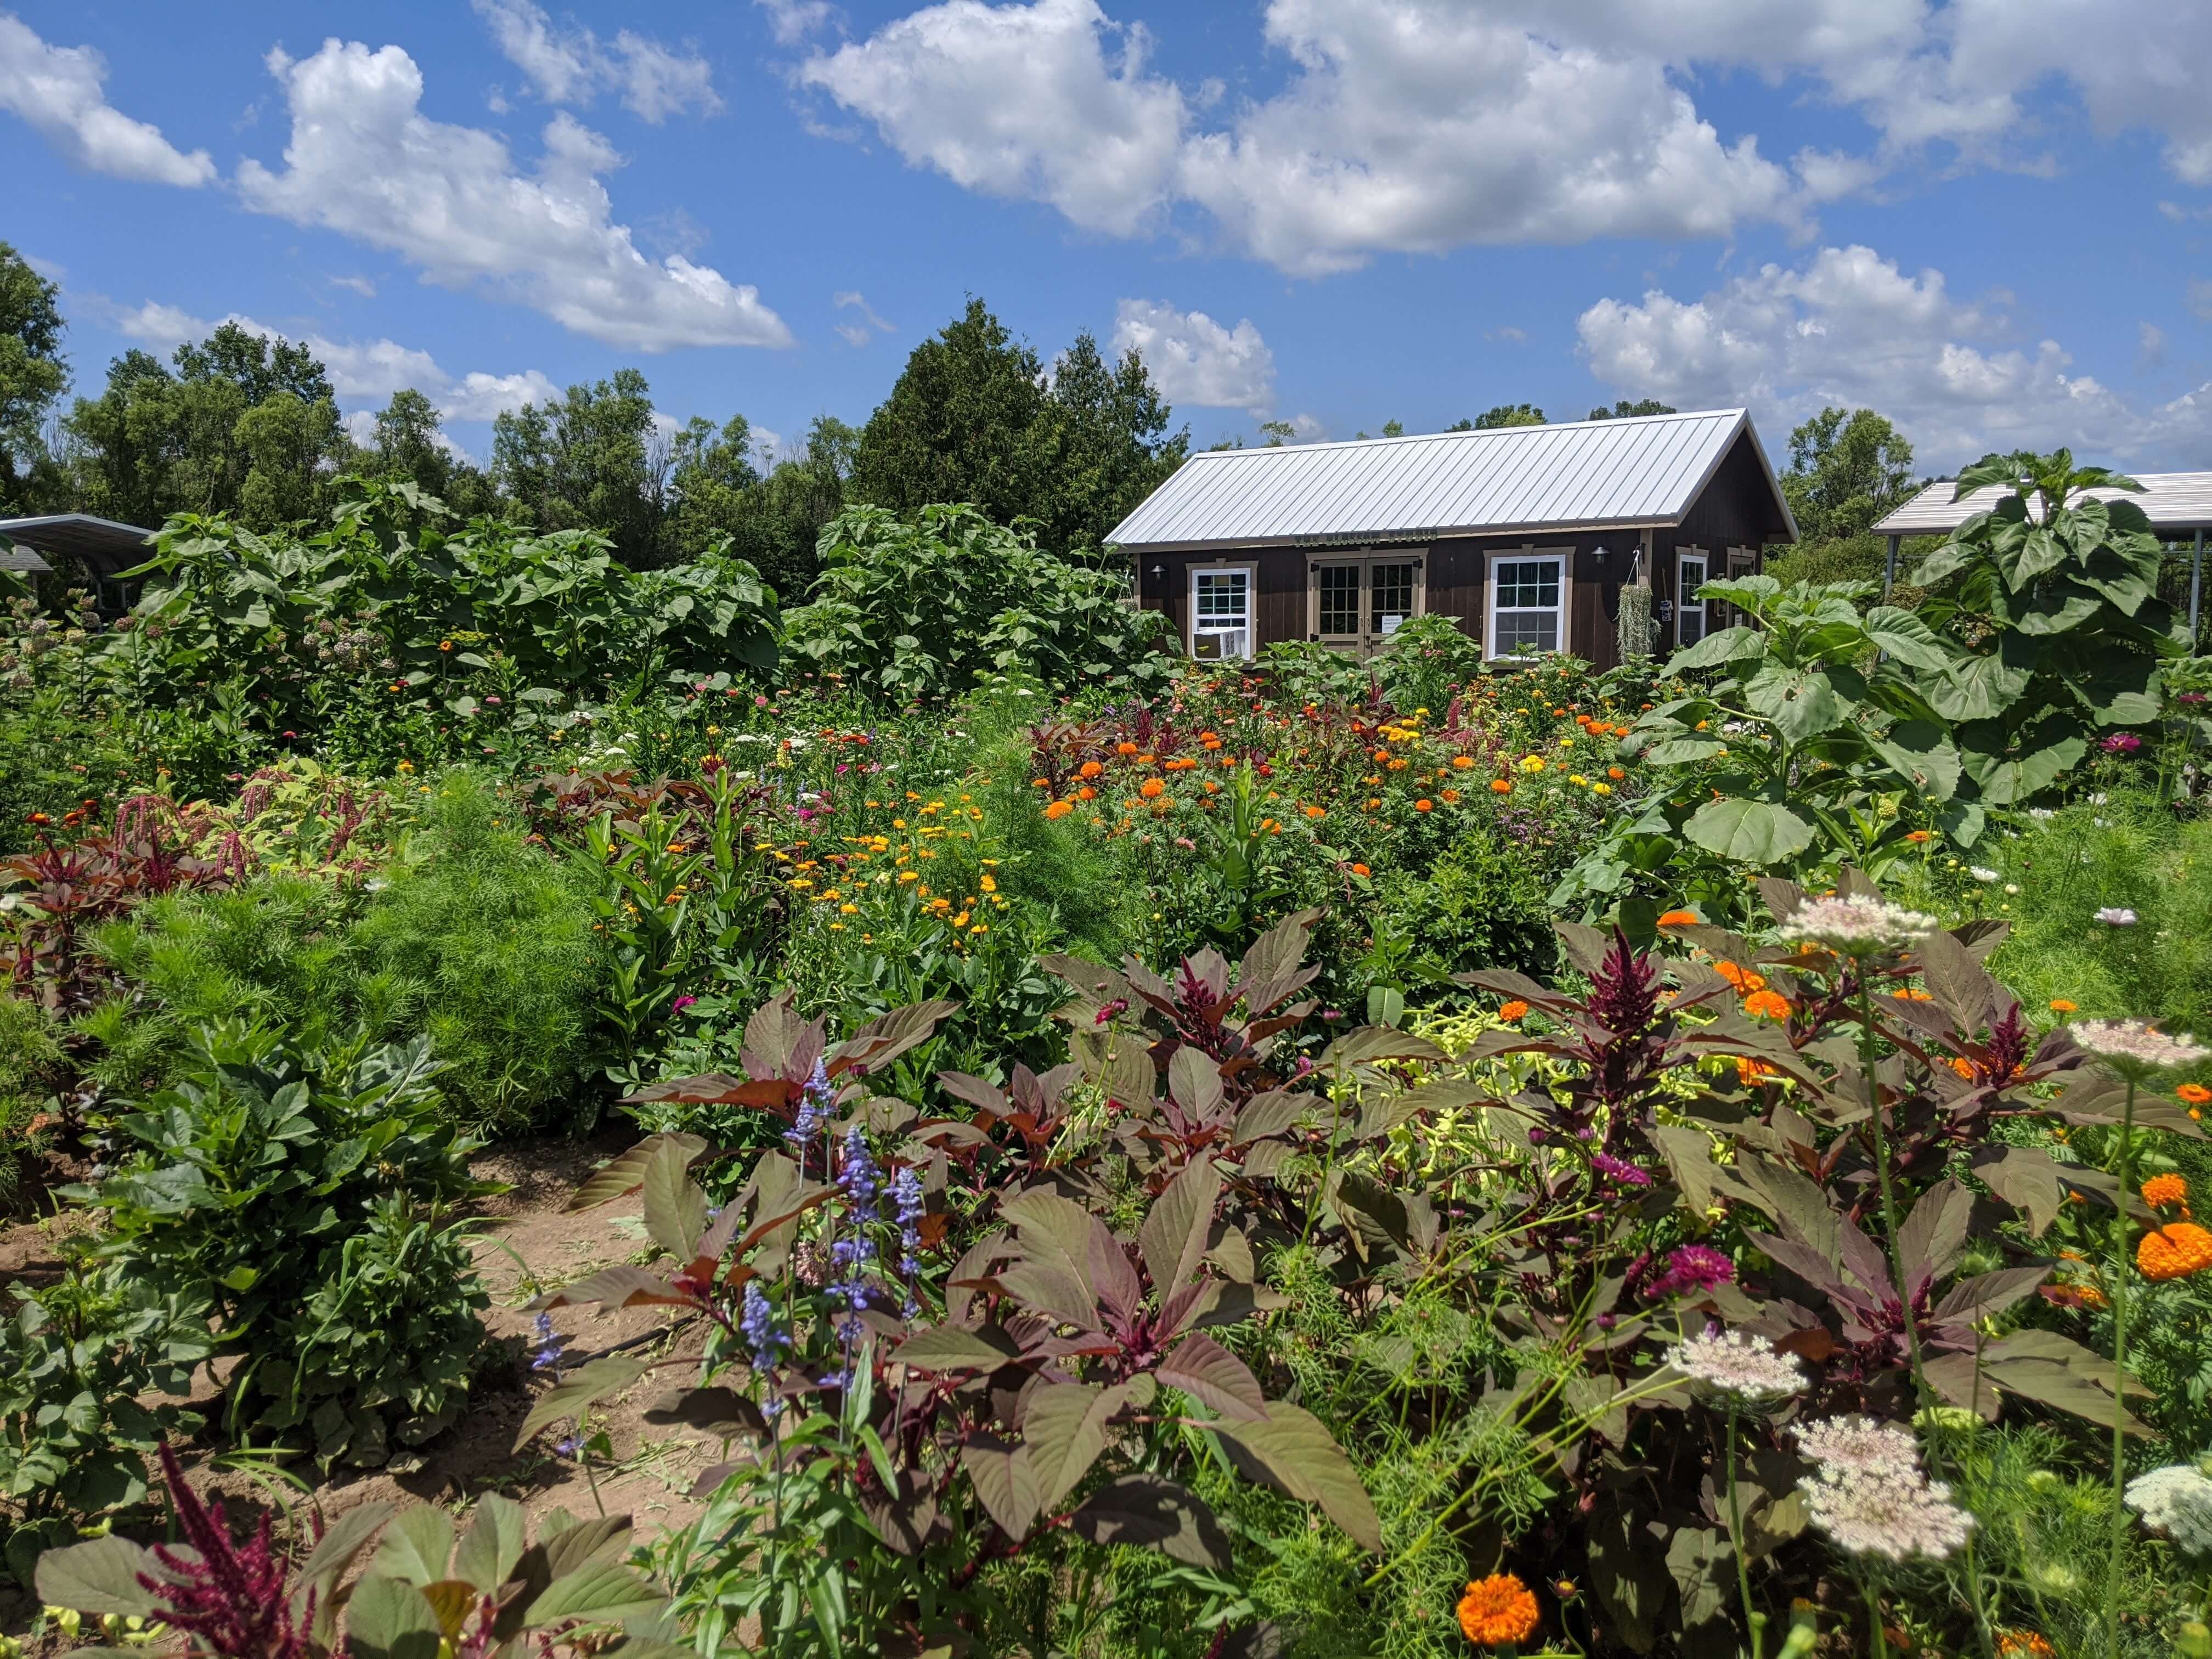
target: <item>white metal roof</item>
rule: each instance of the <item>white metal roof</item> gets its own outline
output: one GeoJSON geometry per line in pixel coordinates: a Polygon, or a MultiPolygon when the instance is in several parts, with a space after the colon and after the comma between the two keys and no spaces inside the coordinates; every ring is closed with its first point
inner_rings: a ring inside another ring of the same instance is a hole
{"type": "Polygon", "coordinates": [[[1746,411],[1738,409],[1206,453],[1193,455],[1109,534],[1109,540],[1133,550],[1286,544],[1671,525],[1681,520],[1741,434],[1749,437],[1773,495],[1777,520],[1795,539],[1795,525],[1746,411]]]}
{"type": "MultiPolygon", "coordinates": [[[[2143,492],[2092,489],[2082,493],[2092,499],[2130,500],[2142,507],[2154,527],[2167,532],[2212,527],[2212,471],[2132,474],[2144,487],[2143,492]]],[[[1984,487],[1955,501],[1952,498],[1955,485],[1953,480],[1937,480],[1929,484],[1872,527],[1876,534],[1919,535],[1948,533],[1978,514],[1990,510],[2010,491],[2000,484],[1984,487]]],[[[2030,496],[2030,511],[2037,510],[2037,498],[2030,496]]]]}

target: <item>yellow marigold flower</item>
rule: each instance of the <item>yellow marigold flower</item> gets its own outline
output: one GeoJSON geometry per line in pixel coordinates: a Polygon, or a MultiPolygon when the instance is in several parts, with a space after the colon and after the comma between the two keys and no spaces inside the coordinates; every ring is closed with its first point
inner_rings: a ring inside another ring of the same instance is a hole
{"type": "Polygon", "coordinates": [[[1540,756],[1530,755],[1522,758],[1518,763],[1521,770],[1532,775],[1542,772],[1546,767],[1546,763],[1540,756]]]}
{"type": "Polygon", "coordinates": [[[1469,1583],[1455,1610],[1462,1632],[1470,1642],[1483,1648],[1516,1645],[1527,1640],[1537,1628],[1540,1615],[1535,1598],[1518,1577],[1506,1572],[1469,1583]]]}

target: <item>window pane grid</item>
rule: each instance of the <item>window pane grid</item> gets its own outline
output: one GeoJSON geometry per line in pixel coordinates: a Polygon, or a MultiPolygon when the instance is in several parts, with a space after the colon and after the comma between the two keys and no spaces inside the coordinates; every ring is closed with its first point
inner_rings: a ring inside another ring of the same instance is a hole
{"type": "Polygon", "coordinates": [[[1496,560],[1491,569],[1492,592],[1490,656],[1504,658],[1525,650],[1550,653],[1563,649],[1565,575],[1562,559],[1547,557],[1496,560]]]}
{"type": "Polygon", "coordinates": [[[1415,567],[1409,563],[1375,564],[1370,570],[1370,630],[1379,635],[1386,631],[1385,617],[1396,617],[1401,621],[1412,614],[1415,567]]]}
{"type": "Polygon", "coordinates": [[[1324,566],[1318,570],[1319,630],[1323,635],[1346,635],[1358,632],[1358,596],[1360,568],[1357,566],[1324,566]]]}

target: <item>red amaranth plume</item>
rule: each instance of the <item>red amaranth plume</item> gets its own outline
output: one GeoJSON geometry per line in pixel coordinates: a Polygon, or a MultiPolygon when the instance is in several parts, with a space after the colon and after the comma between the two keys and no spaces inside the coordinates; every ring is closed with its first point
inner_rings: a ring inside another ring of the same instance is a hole
{"type": "Polygon", "coordinates": [[[175,1514],[197,1559],[155,1545],[152,1554],[175,1583],[141,1574],[139,1584],[170,1607],[165,1621],[196,1638],[195,1650],[228,1659],[307,1659],[313,1650],[307,1633],[313,1618],[313,1595],[308,1593],[300,1624],[295,1625],[288,1583],[293,1563],[274,1546],[271,1517],[264,1512],[255,1534],[242,1547],[234,1541],[220,1498],[204,1504],[188,1486],[173,1450],[165,1439],[158,1448],[161,1463],[175,1514]]]}
{"type": "Polygon", "coordinates": [[[1592,977],[1593,990],[1585,1006],[1590,1016],[1607,1030],[1620,1036],[1631,1036],[1645,1030],[1656,1018],[1658,970],[1646,952],[1632,951],[1623,933],[1616,927],[1614,941],[1592,977]]]}

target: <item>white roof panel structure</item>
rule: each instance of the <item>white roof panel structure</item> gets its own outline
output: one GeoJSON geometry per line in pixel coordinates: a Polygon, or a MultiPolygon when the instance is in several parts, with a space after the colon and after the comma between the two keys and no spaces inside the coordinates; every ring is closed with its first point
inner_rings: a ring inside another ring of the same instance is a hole
{"type": "Polygon", "coordinates": [[[1745,411],[1739,409],[1206,453],[1193,455],[1109,536],[1109,541],[1137,550],[1337,544],[1461,535],[1667,526],[1680,522],[1741,434],[1748,436],[1774,495],[1778,520],[1796,533],[1774,475],[1745,411]]]}
{"type": "MultiPolygon", "coordinates": [[[[2132,474],[2145,489],[2141,492],[2095,489],[2083,493],[2093,499],[2130,500],[2142,507],[2154,527],[2168,532],[2212,527],[2212,471],[2132,474]]],[[[1937,480],[1928,485],[1874,526],[1874,534],[1912,536],[1948,533],[1978,514],[1992,509],[2010,491],[1998,485],[1985,486],[1955,501],[1952,498],[1955,485],[1953,480],[1937,480]]],[[[2031,512],[2036,509],[2035,497],[2030,496],[2031,512]]]]}

